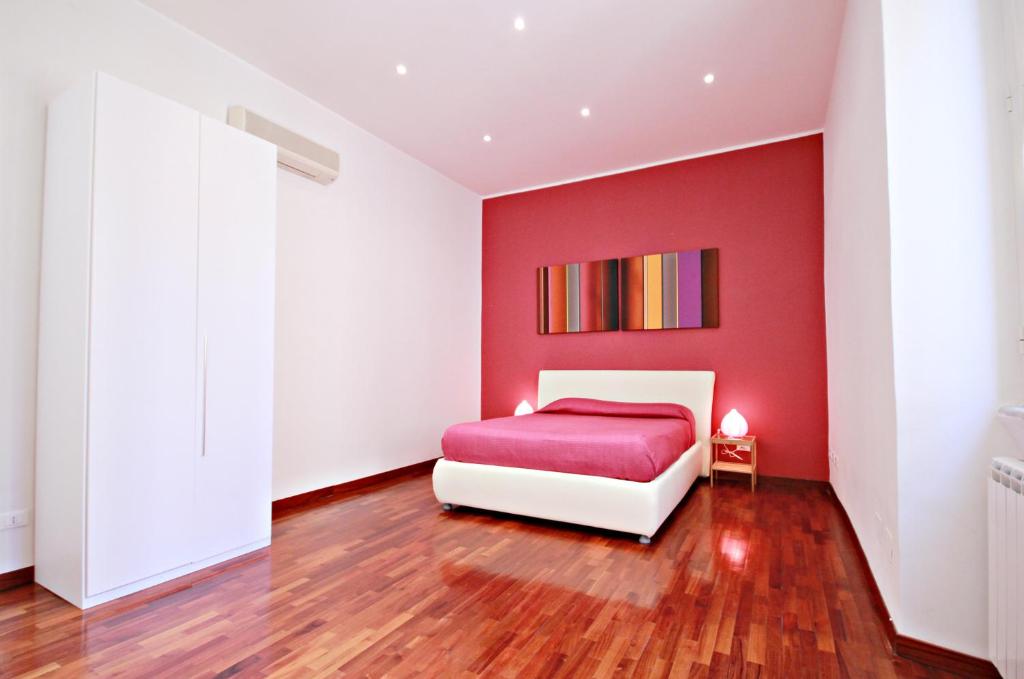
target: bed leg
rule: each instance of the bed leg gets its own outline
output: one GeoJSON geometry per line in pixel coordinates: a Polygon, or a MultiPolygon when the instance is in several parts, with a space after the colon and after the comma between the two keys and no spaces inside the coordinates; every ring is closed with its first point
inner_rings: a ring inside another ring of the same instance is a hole
{"type": "Polygon", "coordinates": [[[643,535],[639,535],[639,543],[643,545],[649,545],[651,542],[651,538],[647,536],[643,535]]]}
{"type": "Polygon", "coordinates": [[[443,503],[442,505],[442,509],[447,512],[449,512],[453,510],[453,505],[450,503],[443,503]]]}

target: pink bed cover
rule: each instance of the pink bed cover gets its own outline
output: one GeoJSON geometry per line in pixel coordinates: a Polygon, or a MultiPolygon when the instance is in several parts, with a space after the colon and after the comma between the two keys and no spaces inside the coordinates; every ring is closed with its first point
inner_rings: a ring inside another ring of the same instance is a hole
{"type": "Polygon", "coordinates": [[[684,406],[665,403],[642,404],[572,398],[558,400],[530,415],[508,417],[459,424],[449,427],[442,437],[442,448],[445,458],[453,461],[571,473],[645,482],[655,479],[694,443],[695,422],[692,412],[684,406]]]}

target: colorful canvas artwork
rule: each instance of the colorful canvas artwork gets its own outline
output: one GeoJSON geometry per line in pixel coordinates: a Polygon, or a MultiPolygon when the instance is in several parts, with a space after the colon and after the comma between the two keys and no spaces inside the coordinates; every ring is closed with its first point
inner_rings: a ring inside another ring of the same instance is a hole
{"type": "Polygon", "coordinates": [[[718,248],[655,254],[571,264],[540,267],[537,271],[538,307],[538,331],[541,335],[596,331],[692,328],[719,328],[718,248]]]}
{"type": "Polygon", "coordinates": [[[718,290],[718,248],[626,257],[621,260],[621,308],[622,329],[627,330],[690,328],[715,328],[719,327],[718,290]]]}
{"type": "Polygon", "coordinates": [[[619,330],[618,273],[618,260],[606,260],[542,267],[538,268],[538,333],[543,334],[552,334],[619,330]]]}

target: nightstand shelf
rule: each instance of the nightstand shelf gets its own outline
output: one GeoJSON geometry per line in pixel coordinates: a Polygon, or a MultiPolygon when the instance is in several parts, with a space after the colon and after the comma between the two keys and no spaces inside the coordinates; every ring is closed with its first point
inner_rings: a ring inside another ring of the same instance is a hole
{"type": "Polygon", "coordinates": [[[714,434],[711,439],[712,449],[711,480],[711,486],[714,487],[717,472],[728,472],[746,474],[751,476],[751,491],[755,489],[757,481],[757,443],[756,436],[750,435],[739,437],[726,436],[719,431],[714,434]],[[747,453],[750,461],[745,461],[733,459],[723,459],[723,456],[735,458],[742,453],[747,453]]]}

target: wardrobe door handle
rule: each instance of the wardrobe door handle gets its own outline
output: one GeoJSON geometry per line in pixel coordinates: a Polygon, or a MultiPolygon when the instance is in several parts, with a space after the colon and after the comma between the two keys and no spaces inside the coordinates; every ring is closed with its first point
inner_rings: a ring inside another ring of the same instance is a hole
{"type": "Polygon", "coordinates": [[[207,442],[207,401],[208,379],[208,337],[204,335],[203,353],[202,396],[202,433],[201,454],[202,458],[206,456],[207,442]]]}

